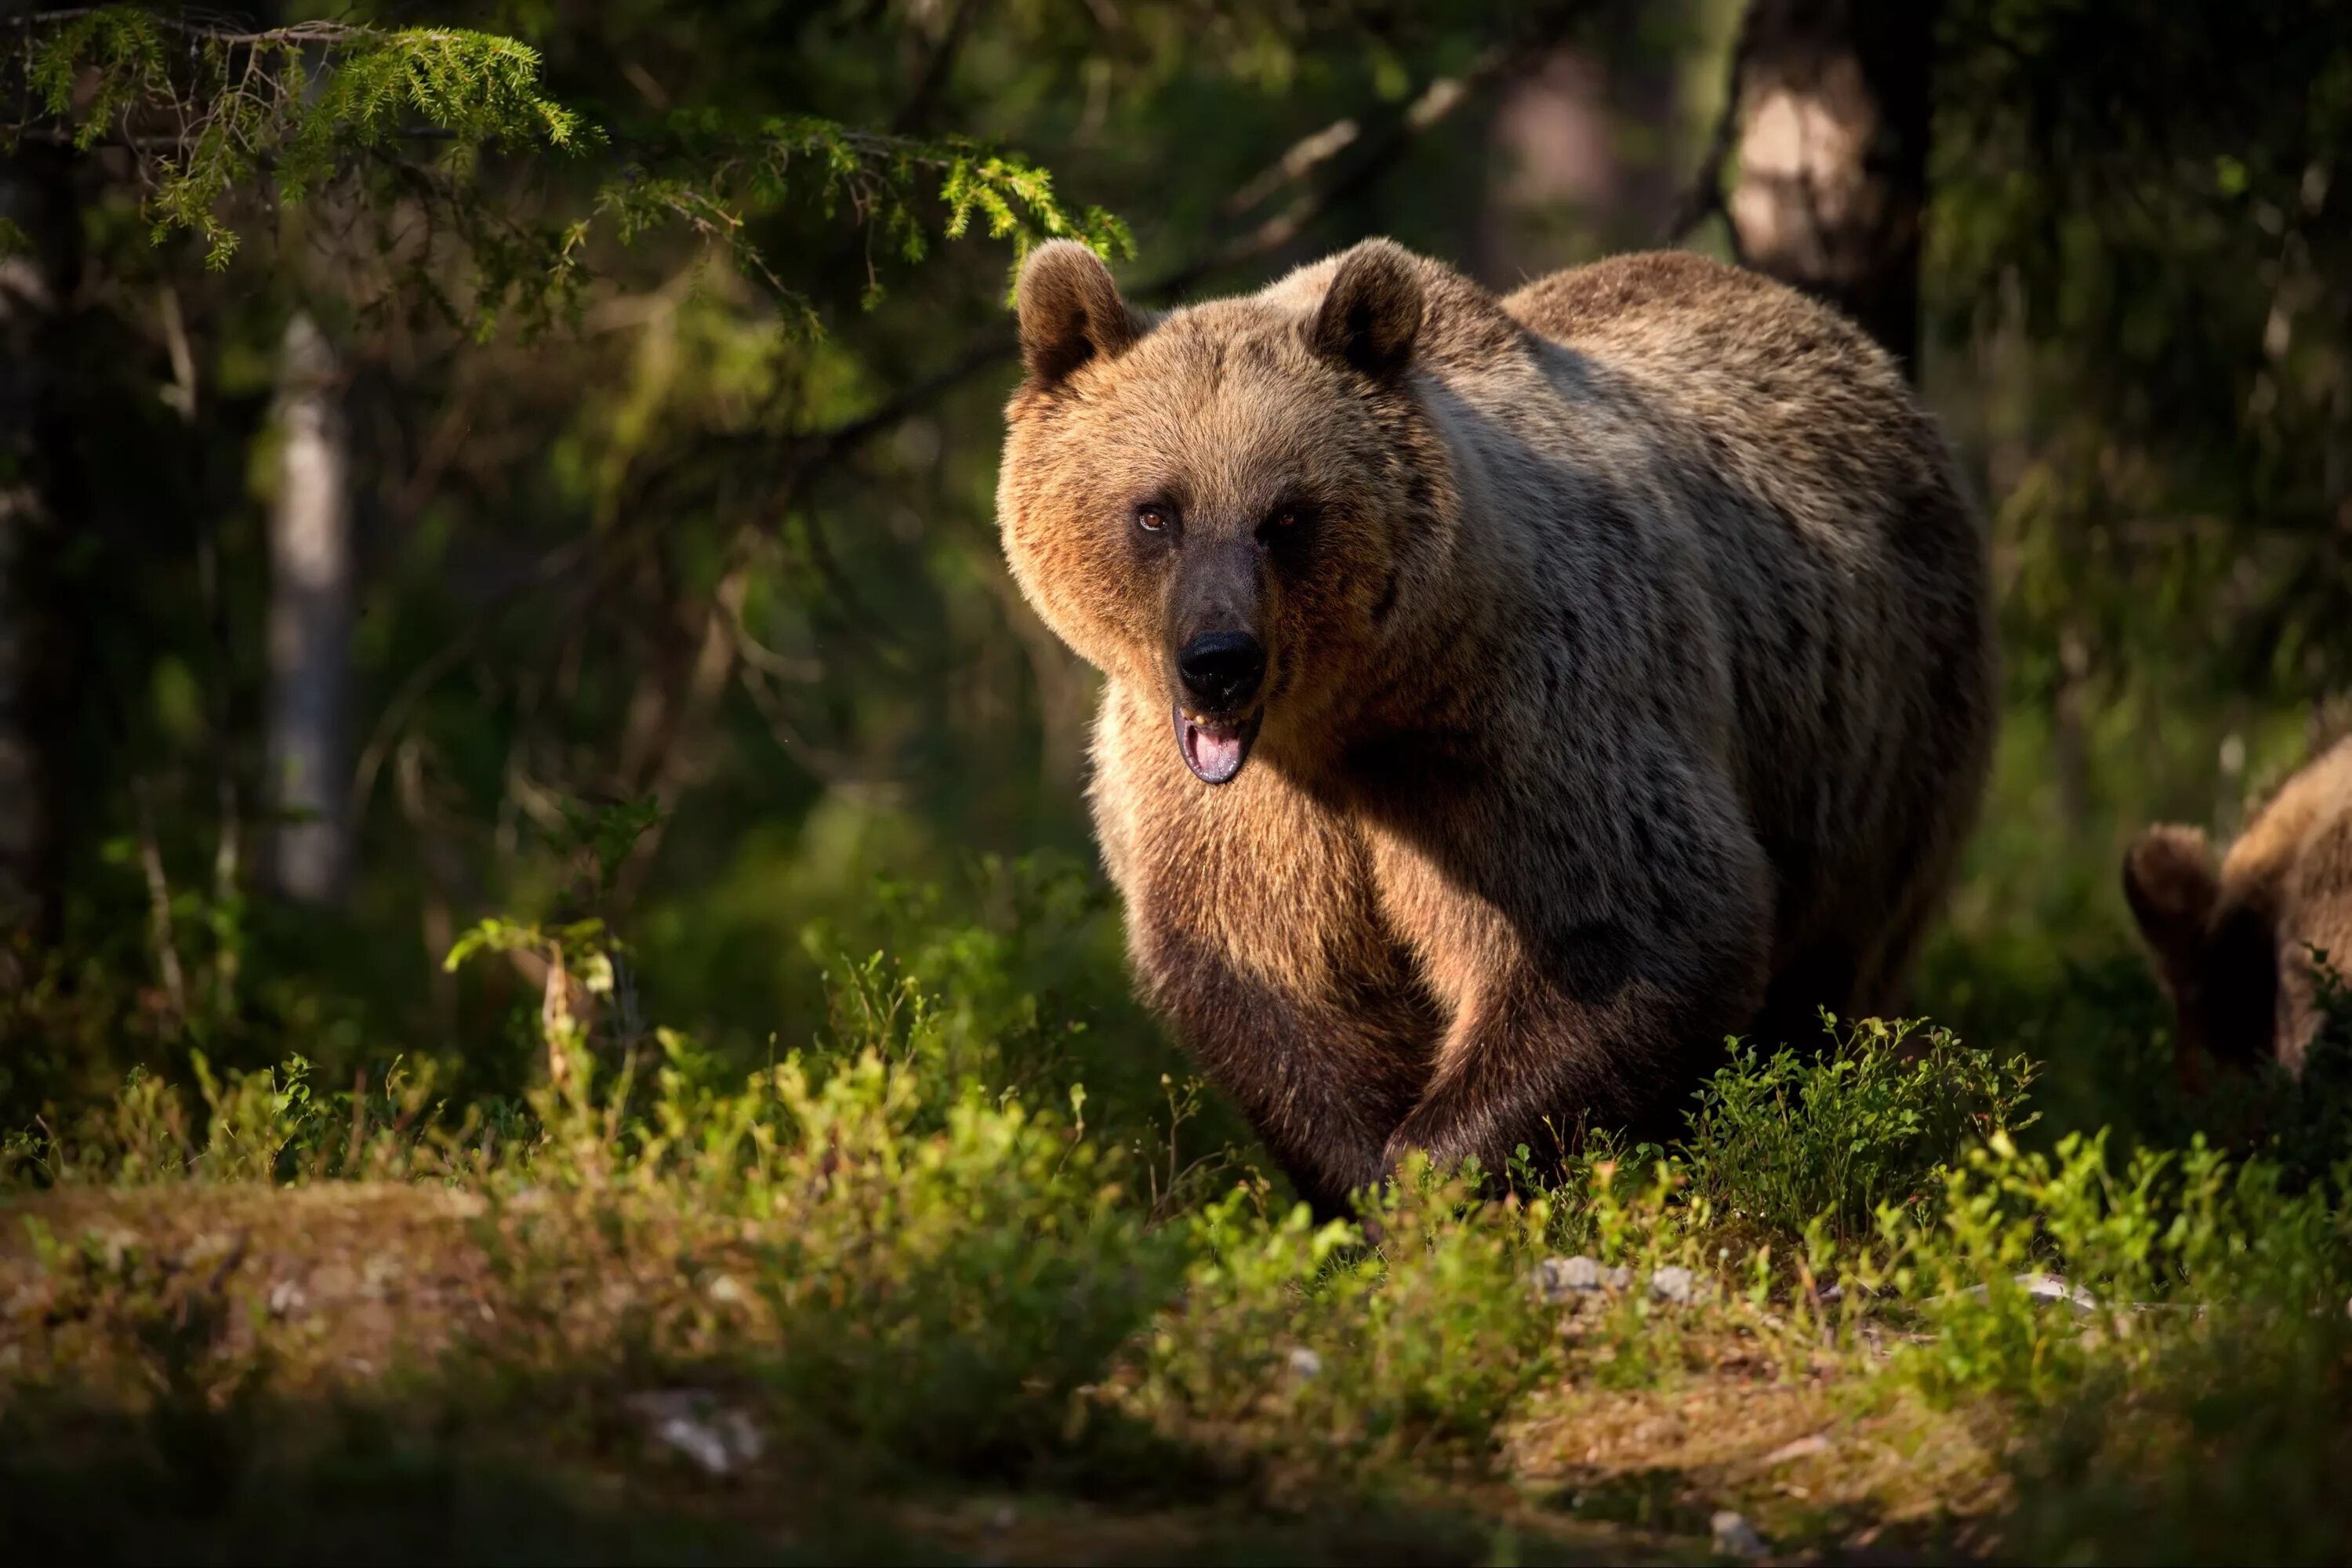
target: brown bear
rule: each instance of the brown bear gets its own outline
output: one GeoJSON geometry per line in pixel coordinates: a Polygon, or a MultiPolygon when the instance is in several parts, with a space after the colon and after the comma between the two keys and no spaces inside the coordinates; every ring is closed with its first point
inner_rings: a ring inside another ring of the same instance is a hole
{"type": "Polygon", "coordinates": [[[2123,870],[2126,894],[2176,1012],[2181,1078],[2194,1087],[2205,1058],[2235,1067],[2275,1059],[2298,1075],[2322,1017],[2313,953],[2324,953],[2339,975],[2352,974],[2352,738],[2346,738],[2315,756],[2263,805],[2219,862],[2204,830],[2176,825],[2151,826],[2129,847],[2123,870]]]}
{"type": "Polygon", "coordinates": [[[1686,254],[1633,255],[1547,278],[1500,300],[1444,265],[1373,239],[1248,295],[1150,315],[1125,304],[1103,263],[1076,243],[1039,248],[1016,289],[1025,380],[1010,401],[998,513],[1012,571],[1040,616],[1104,677],[1090,801],[1142,988],[1312,1202],[1333,1213],[1412,1149],[1500,1173],[1521,1144],[1548,1160],[1589,1128],[1676,1132],[1687,1092],[1729,1034],[1816,1041],[1821,1006],[1851,1016],[1888,1007],[1976,809],[1996,721],[1986,550],[1940,437],[1892,360],[1846,321],[1769,279],[1686,254]]]}

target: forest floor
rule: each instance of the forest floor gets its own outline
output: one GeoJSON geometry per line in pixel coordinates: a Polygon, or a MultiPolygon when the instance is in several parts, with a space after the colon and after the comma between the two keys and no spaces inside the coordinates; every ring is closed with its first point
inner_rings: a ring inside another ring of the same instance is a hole
{"type": "MultiPolygon", "coordinates": [[[[1375,1490],[1313,1473],[1284,1478],[1281,1460],[1195,1440],[1192,1465],[1139,1453],[1134,1475],[856,1476],[766,1429],[761,1370],[718,1356],[647,1381],[633,1319],[681,1307],[698,1274],[648,1233],[646,1268],[582,1284],[603,1296],[606,1354],[576,1323],[545,1344],[489,1331],[547,1310],[518,1284],[508,1250],[535,1227],[568,1222],[560,1206],[402,1184],[330,1183],[306,1187],[184,1184],[59,1191],[9,1199],[0,1251],[0,1368],[16,1384],[0,1426],[11,1454],[5,1509],[16,1537],[102,1558],[578,1561],[1351,1562],[1688,1562],[1761,1554],[1889,1562],[1970,1553],[1994,1541],[2008,1492],[2000,1415],[1867,1394],[1843,1357],[1800,1368],[1773,1364],[1753,1337],[1696,1309],[1674,1338],[1673,1363],[1626,1373],[1605,1344],[1520,1405],[1491,1465],[1384,1470],[1375,1490]]],[[[1591,1335],[1610,1300],[1606,1290],[1550,1308],[1564,1341],[1591,1335]]]]}
{"type": "MultiPolygon", "coordinates": [[[[1077,1088],[1024,1081],[1000,1057],[959,1068],[960,1037],[919,1007],[875,1006],[841,1049],[744,1076],[666,1036],[659,1067],[594,1093],[577,1037],[559,1037],[530,1104],[443,1114],[421,1082],[312,1096],[301,1065],[222,1076],[195,1062],[202,1105],[152,1076],[127,1079],[114,1100],[0,1141],[0,1522],[22,1553],[113,1562],[1120,1562],[2352,1561],[2352,1164],[2315,1163],[2276,1133],[2262,1154],[2110,1147],[2107,1133],[2020,1146],[2030,1069],[1928,1032],[1864,1023],[1821,1057],[1738,1051],[1711,1079],[1672,1151],[1589,1149],[1503,1202],[1419,1167],[1403,1173],[1355,1224],[1316,1225],[1234,1150],[1189,1165],[1175,1156],[1181,1090],[1165,1122],[1113,1121],[1077,1088]]],[[[2272,1119],[2336,1151],[2350,1124],[2309,1071],[2272,1119]]]]}

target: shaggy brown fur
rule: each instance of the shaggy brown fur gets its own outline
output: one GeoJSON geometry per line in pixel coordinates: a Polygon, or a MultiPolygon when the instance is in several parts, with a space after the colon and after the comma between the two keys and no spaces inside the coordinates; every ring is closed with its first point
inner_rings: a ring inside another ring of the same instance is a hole
{"type": "Polygon", "coordinates": [[[1773,282],[1683,253],[1632,256],[1548,278],[1500,301],[1442,265],[1374,240],[1246,296],[1148,318],[1124,305],[1102,264],[1075,244],[1041,249],[1018,292],[1027,380],[1012,400],[998,511],[1011,566],[1034,606],[1107,679],[1090,799],[1143,987],[1312,1200],[1329,1211],[1412,1147],[1500,1170],[1518,1143],[1549,1153],[1587,1126],[1676,1131],[1683,1097],[1728,1034],[1814,1041],[1817,1006],[1853,1016],[1889,1007],[1977,805],[1995,722],[1984,548],[1937,436],[1889,358],[1842,319],[1773,282]],[[1246,766],[1215,787],[1186,766],[1174,652],[1206,629],[1255,636],[1267,660],[1246,766]]]}
{"type": "Polygon", "coordinates": [[[2297,773],[2260,809],[2218,864],[2204,830],[2175,825],[2152,826],[2135,841],[2125,861],[2125,890],[2176,1009],[2184,1078],[2194,1080],[2199,1054],[2238,1065],[2273,1058],[2298,1073],[2318,1022],[2312,950],[2326,953],[2339,974],[2352,970],[2352,738],[2336,742],[2297,773]]]}

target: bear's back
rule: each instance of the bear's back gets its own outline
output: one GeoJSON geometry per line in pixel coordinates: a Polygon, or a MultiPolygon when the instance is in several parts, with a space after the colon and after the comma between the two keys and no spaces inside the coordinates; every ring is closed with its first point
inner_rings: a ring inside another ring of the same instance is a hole
{"type": "Polygon", "coordinates": [[[1758,303],[1779,291],[1760,276],[1684,250],[1631,253],[1555,272],[1527,285],[1505,299],[1505,309],[1529,330],[1554,342],[1570,344],[1609,334],[1634,319],[1671,312],[1690,315],[1719,312],[1732,298],[1758,303]]]}
{"type": "Polygon", "coordinates": [[[1686,252],[1625,255],[1539,279],[1501,301],[1510,317],[1559,351],[1546,356],[1570,426],[1635,431],[1651,465],[1652,494],[1673,493],[1703,539],[1707,584],[1732,659],[1740,767],[1756,826],[1781,876],[1783,939],[1801,945],[1808,931],[1847,924],[1881,902],[1870,889],[1895,854],[1948,859],[1969,817],[1948,802],[1973,799],[1989,762],[1995,711],[1989,576],[1979,526],[1958,490],[1947,446],[1889,355],[1838,313],[1769,279],[1686,252]]]}

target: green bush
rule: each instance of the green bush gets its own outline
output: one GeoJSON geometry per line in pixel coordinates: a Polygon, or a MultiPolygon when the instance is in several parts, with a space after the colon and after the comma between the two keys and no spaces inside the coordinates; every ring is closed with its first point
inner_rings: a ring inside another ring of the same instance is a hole
{"type": "Polygon", "coordinates": [[[1545,1230],[1546,1206],[1477,1203],[1471,1181],[1441,1179],[1423,1162],[1368,1207],[1381,1240],[1367,1247],[1357,1226],[1341,1221],[1314,1226],[1304,1205],[1270,1216],[1261,1189],[1243,1186],[1200,1210],[1189,1226],[1195,1254],[1181,1301],[1154,1327],[1144,1358],[1138,1408],[1184,1431],[1244,1437],[1258,1454],[1326,1479],[1408,1459],[1474,1461],[1491,1451],[1498,1424],[1515,1401],[1546,1375],[1556,1342],[1554,1316],[1538,1303],[1528,1282],[1545,1230]]]}
{"type": "Polygon", "coordinates": [[[2042,1405],[2074,1395],[2094,1377],[2152,1363],[2185,1335],[2192,1340],[2220,1323],[2339,1316],[2352,1289],[2352,1216],[2335,1205],[2327,1184],[2294,1186],[2273,1162],[2232,1160],[2200,1141],[2180,1154],[2142,1149],[2116,1159],[2105,1135],[2066,1134],[2053,1152],[2021,1151],[2001,1133],[1946,1174],[1939,1203],[1909,1211],[1881,1210],[1882,1255],[1864,1258],[1866,1277],[1923,1303],[1930,1334],[1909,1345],[1899,1360],[1931,1391],[1948,1398],[1990,1390],[2042,1405]],[[2071,1299],[2061,1302],[2028,1288],[2032,1275],[2059,1276],[2071,1299]]]}
{"type": "Polygon", "coordinates": [[[1965,1046],[1943,1029],[1868,1019],[1838,1035],[1834,1020],[1824,1019],[1832,1047],[1818,1056],[1784,1047],[1765,1058],[1753,1045],[1734,1044],[1730,1058],[1702,1088],[1680,1153],[1694,1192],[1720,1214],[1792,1237],[1822,1220],[1841,1237],[1866,1233],[1882,1205],[1911,1206],[1926,1202],[1963,1151],[1995,1132],[2021,1127],[2032,1119],[2023,1111],[2034,1071],[2022,1058],[1997,1059],[1990,1052],[1965,1046]]]}

